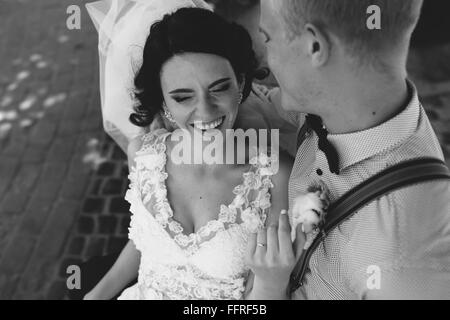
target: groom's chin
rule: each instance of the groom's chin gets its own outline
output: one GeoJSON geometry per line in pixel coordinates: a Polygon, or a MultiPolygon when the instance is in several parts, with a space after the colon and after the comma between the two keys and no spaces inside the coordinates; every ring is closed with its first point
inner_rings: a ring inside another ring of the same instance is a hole
{"type": "Polygon", "coordinates": [[[305,112],[305,107],[307,106],[306,101],[305,99],[295,98],[291,95],[281,90],[281,103],[282,107],[285,111],[292,112],[305,112]]]}

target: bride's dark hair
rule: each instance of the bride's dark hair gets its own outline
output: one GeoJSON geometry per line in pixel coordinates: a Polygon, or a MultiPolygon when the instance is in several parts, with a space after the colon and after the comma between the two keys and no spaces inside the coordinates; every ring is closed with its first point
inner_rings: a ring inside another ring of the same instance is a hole
{"type": "Polygon", "coordinates": [[[253,50],[250,36],[244,28],[234,23],[230,23],[211,11],[198,8],[182,8],[171,14],[166,15],[162,20],[152,25],[150,29],[150,34],[145,45],[143,55],[143,63],[134,80],[135,90],[134,94],[137,100],[137,104],[134,108],[134,113],[130,115],[130,120],[134,125],[145,127],[150,125],[155,115],[162,110],[163,97],[160,80],[160,75],[163,64],[175,55],[185,53],[203,53],[212,54],[223,57],[229,61],[239,82],[245,81],[242,98],[246,99],[250,93],[256,69],[258,64],[253,50]]]}

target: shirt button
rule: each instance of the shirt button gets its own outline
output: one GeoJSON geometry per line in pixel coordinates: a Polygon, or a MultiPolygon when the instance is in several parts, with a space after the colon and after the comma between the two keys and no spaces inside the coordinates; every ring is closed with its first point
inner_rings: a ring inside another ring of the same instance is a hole
{"type": "Polygon", "coordinates": [[[316,171],[317,175],[322,176],[323,175],[323,171],[321,169],[317,169],[316,171]]]}

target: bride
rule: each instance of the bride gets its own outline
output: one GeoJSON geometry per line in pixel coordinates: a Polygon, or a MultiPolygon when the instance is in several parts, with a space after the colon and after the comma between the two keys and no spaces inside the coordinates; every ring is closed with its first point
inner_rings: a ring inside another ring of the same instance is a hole
{"type": "MultiPolygon", "coordinates": [[[[288,206],[287,187],[292,164],[289,158],[282,154],[278,157],[258,152],[253,157],[249,143],[244,146],[246,156],[244,162],[231,164],[194,164],[195,148],[205,149],[205,144],[192,144],[191,161],[182,164],[174,163],[175,133],[159,129],[133,139],[128,148],[130,186],[125,198],[130,202],[131,220],[129,230],[130,240],[113,266],[97,285],[86,295],[84,299],[110,299],[120,293],[120,299],[286,299],[286,289],[296,258],[290,238],[290,224],[285,210],[288,206]],[[125,288],[137,276],[138,280],[135,285],[125,288]]],[[[143,53],[143,62],[134,80],[137,104],[129,120],[136,126],[147,128],[158,114],[163,114],[165,126],[181,130],[185,133],[204,136],[214,131],[229,139],[230,132],[237,127],[236,120],[240,105],[250,94],[256,62],[250,37],[243,27],[229,23],[208,10],[197,8],[182,8],[152,25],[143,53]]],[[[223,147],[223,158],[229,159],[230,150],[223,147]]]]}

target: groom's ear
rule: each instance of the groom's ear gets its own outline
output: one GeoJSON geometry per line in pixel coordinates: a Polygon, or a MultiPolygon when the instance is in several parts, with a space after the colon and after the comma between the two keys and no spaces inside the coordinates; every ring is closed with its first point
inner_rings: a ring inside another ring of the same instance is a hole
{"type": "Polygon", "coordinates": [[[330,55],[330,50],[331,46],[329,41],[325,34],[318,28],[312,24],[309,23],[304,26],[304,33],[306,44],[307,53],[310,58],[313,67],[321,67],[327,63],[330,55]]]}

